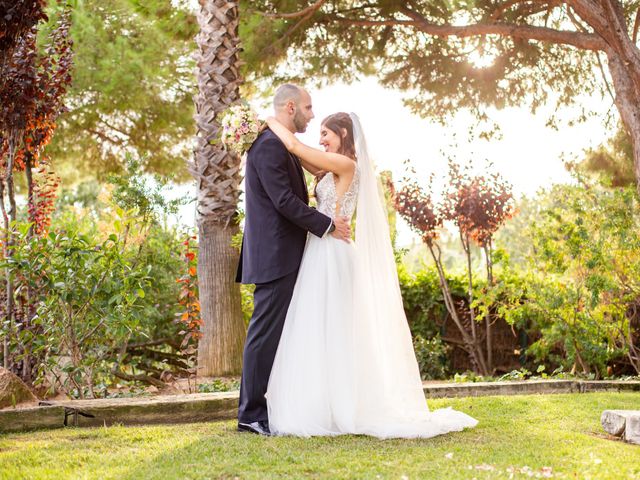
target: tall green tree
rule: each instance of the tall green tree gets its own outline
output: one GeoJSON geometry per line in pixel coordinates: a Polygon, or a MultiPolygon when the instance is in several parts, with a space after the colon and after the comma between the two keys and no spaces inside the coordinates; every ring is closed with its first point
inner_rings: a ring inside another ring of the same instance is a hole
{"type": "Polygon", "coordinates": [[[374,74],[385,86],[411,92],[405,103],[416,113],[443,118],[459,108],[470,108],[481,118],[487,118],[487,107],[528,106],[533,110],[555,96],[559,104],[573,104],[581,94],[605,93],[608,86],[624,126],[632,141],[636,182],[640,180],[640,51],[637,45],[640,20],[640,0],[490,0],[462,1],[318,0],[314,2],[299,0],[260,0],[246,2],[247,16],[243,30],[250,79],[261,77],[339,78],[348,80],[362,74],[374,74]],[[288,68],[281,68],[280,61],[289,58],[288,68]]]}
{"type": "Polygon", "coordinates": [[[630,138],[624,129],[619,129],[613,137],[607,143],[587,152],[585,159],[576,166],[579,170],[599,176],[601,179],[612,187],[626,187],[634,184],[635,180],[633,158],[633,146],[630,138]]]}
{"type": "Polygon", "coordinates": [[[196,38],[198,47],[197,64],[198,93],[196,100],[197,143],[193,162],[189,169],[197,181],[199,243],[198,278],[203,330],[198,346],[198,366],[200,374],[209,376],[239,373],[241,369],[244,328],[239,287],[235,282],[235,274],[238,261],[238,251],[232,245],[232,238],[238,231],[237,211],[240,192],[240,158],[222,148],[218,141],[220,129],[218,115],[239,99],[239,90],[242,83],[239,58],[240,46],[238,31],[239,19],[238,2],[223,0],[200,0],[200,10],[197,17],[200,31],[196,38]]]}
{"type": "MultiPolygon", "coordinates": [[[[60,120],[58,134],[49,149],[64,180],[73,181],[86,176],[104,178],[109,172],[122,172],[126,153],[145,159],[147,171],[163,174],[171,174],[182,180],[188,179],[188,173],[184,165],[192,150],[195,80],[193,76],[193,38],[197,32],[195,17],[182,3],[165,0],[113,0],[106,2],[95,0],[73,0],[73,36],[76,52],[75,80],[69,94],[68,111],[60,120]]],[[[51,0],[51,10],[60,8],[51,0]]]]}

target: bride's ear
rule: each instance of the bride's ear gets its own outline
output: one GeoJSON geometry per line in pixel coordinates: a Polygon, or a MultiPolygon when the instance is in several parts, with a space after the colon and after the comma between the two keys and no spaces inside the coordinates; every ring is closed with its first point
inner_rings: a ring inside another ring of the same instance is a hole
{"type": "Polygon", "coordinates": [[[348,133],[346,128],[341,128],[341,134],[342,132],[341,138],[344,140],[347,136],[348,133]]]}

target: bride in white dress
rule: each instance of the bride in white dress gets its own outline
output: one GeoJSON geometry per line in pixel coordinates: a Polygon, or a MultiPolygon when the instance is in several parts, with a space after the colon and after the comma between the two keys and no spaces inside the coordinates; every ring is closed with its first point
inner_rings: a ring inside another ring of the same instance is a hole
{"type": "Polygon", "coordinates": [[[333,218],[339,215],[350,218],[356,213],[355,243],[346,243],[327,234],[323,238],[309,236],[268,384],[267,399],[269,426],[272,434],[304,436],[354,434],[364,434],[382,438],[426,438],[476,425],[478,421],[463,413],[447,408],[431,412],[427,406],[409,329],[403,307],[384,203],[359,120],[355,114],[337,113],[322,121],[321,141],[325,152],[304,145],[285,127],[272,117],[267,122],[270,128],[311,173],[327,172],[317,185],[316,194],[319,211],[333,218]]]}

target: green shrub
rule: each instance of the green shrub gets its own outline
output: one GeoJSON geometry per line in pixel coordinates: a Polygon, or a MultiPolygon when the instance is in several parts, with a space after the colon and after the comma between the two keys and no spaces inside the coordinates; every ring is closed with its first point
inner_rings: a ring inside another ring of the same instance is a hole
{"type": "MultiPolygon", "coordinates": [[[[404,268],[399,266],[399,280],[406,315],[413,337],[420,336],[426,339],[431,339],[440,333],[440,329],[448,314],[445,306],[443,297],[440,289],[438,276],[435,267],[426,268],[414,274],[408,274],[404,268]]],[[[453,294],[460,298],[464,298],[464,281],[457,277],[449,278],[453,294]]]]}
{"type": "Polygon", "coordinates": [[[447,378],[449,371],[448,360],[447,355],[449,348],[441,339],[439,335],[434,336],[428,340],[417,334],[413,339],[414,348],[422,380],[438,380],[447,378]]]}
{"type": "Polygon", "coordinates": [[[5,266],[13,276],[20,280],[19,285],[24,289],[31,287],[38,300],[35,306],[35,315],[28,320],[36,328],[19,330],[16,340],[26,347],[22,353],[38,360],[36,385],[48,379],[52,386],[59,387],[70,395],[79,397],[96,396],[96,387],[104,382],[109,370],[108,360],[136,332],[140,330],[142,315],[140,300],[145,298],[150,279],[150,266],[134,263],[123,247],[123,239],[114,233],[102,241],[73,228],[53,230],[45,237],[28,237],[28,225],[20,225],[19,240],[13,248],[13,255],[6,260],[5,266]]]}
{"type": "Polygon", "coordinates": [[[2,324],[3,334],[8,338],[12,359],[33,369],[30,381],[78,397],[105,395],[109,386],[124,379],[138,379],[141,372],[158,380],[174,367],[189,368],[186,359],[180,358],[180,327],[174,322],[182,307],[179,302],[180,286],[175,280],[184,274],[185,267],[182,257],[182,242],[188,233],[166,225],[166,213],[172,212],[181,201],[166,202],[161,194],[163,182],[143,176],[139,170],[139,162],[129,162],[127,172],[121,177],[110,177],[111,183],[101,188],[94,182],[82,184],[75,190],[63,192],[47,236],[29,235],[29,225],[20,223],[13,226],[18,233],[17,241],[11,247],[12,253],[1,266],[0,275],[10,274],[16,286],[16,322],[2,324]],[[136,345],[135,353],[127,348],[136,345]],[[143,345],[153,345],[153,350],[148,349],[143,345]]]}
{"type": "Polygon", "coordinates": [[[223,392],[234,391],[239,390],[240,386],[239,381],[234,379],[230,380],[224,379],[215,379],[210,382],[198,384],[198,392],[201,393],[223,392]]]}
{"type": "Polygon", "coordinates": [[[526,301],[514,310],[514,317],[528,318],[540,336],[527,350],[536,360],[550,363],[552,368],[560,366],[567,370],[601,378],[613,374],[640,374],[640,329],[634,307],[640,298],[640,285],[636,282],[640,275],[640,210],[634,188],[610,190],[599,185],[557,185],[548,192],[543,200],[546,207],[530,229],[535,254],[530,258],[531,274],[528,280],[526,301]]]}

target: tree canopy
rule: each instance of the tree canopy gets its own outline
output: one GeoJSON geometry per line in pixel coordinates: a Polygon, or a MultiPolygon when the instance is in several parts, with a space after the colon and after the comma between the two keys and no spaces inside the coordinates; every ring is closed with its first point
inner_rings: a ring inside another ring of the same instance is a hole
{"type": "MultiPolygon", "coordinates": [[[[590,96],[613,99],[632,143],[636,180],[640,179],[640,53],[637,45],[640,16],[640,0],[551,0],[534,2],[526,0],[437,0],[392,1],[388,0],[319,0],[312,2],[297,0],[258,0],[244,3],[244,22],[241,34],[245,43],[246,75],[250,81],[263,79],[310,81],[350,80],[362,75],[375,75],[384,86],[407,92],[405,102],[414,113],[443,120],[460,108],[469,108],[481,120],[489,119],[487,107],[527,106],[533,111],[546,102],[583,107],[579,119],[587,116],[581,97],[590,96]]],[[[552,116],[549,121],[553,126],[558,121],[552,116]]]]}
{"type": "Polygon", "coordinates": [[[619,129],[613,137],[607,143],[587,152],[585,158],[577,166],[579,171],[598,176],[608,185],[615,188],[630,186],[635,183],[635,179],[633,165],[633,156],[631,140],[624,130],[619,129]]]}
{"type": "MultiPolygon", "coordinates": [[[[49,151],[56,162],[60,172],[66,179],[88,175],[103,178],[108,172],[121,171],[127,153],[143,159],[145,170],[162,174],[175,174],[182,179],[188,178],[184,160],[191,155],[191,140],[195,132],[193,121],[193,98],[195,81],[192,70],[194,63],[190,55],[195,49],[193,38],[198,29],[191,11],[167,0],[116,0],[108,2],[93,0],[73,1],[72,35],[75,43],[76,56],[73,85],[67,100],[69,110],[61,120],[58,133],[49,151]]],[[[58,8],[53,2],[51,8],[55,12],[58,8]]]]}
{"type": "Polygon", "coordinates": [[[633,146],[634,174],[640,191],[640,52],[637,45],[640,22],[640,0],[547,0],[532,2],[528,0],[437,0],[392,1],[388,0],[318,0],[312,3],[296,0],[261,0],[246,2],[245,29],[249,78],[270,77],[348,79],[361,74],[375,74],[383,85],[407,92],[406,104],[417,114],[443,119],[460,108],[469,108],[481,119],[488,119],[487,107],[528,106],[533,110],[551,99],[560,105],[577,104],[581,95],[610,94],[633,146]],[[285,57],[289,60],[285,68],[280,64],[285,57]]]}
{"type": "MultiPolygon", "coordinates": [[[[376,75],[384,86],[408,92],[406,102],[414,112],[424,116],[446,117],[457,109],[466,107],[482,115],[487,106],[530,106],[533,110],[551,99],[563,104],[570,104],[581,94],[605,93],[605,87],[600,70],[598,53],[594,53],[595,40],[581,30],[581,22],[569,8],[557,7],[561,2],[436,1],[318,1],[310,6],[308,1],[247,1],[244,20],[245,58],[248,63],[246,72],[249,79],[270,76],[301,79],[350,80],[360,75],[376,75]],[[288,58],[286,68],[279,65],[288,58]]],[[[629,18],[640,2],[629,2],[625,9],[629,18]]]]}
{"type": "MultiPolygon", "coordinates": [[[[247,0],[240,2],[244,94],[249,96],[285,80],[322,84],[339,79],[347,82],[363,75],[375,75],[384,86],[406,92],[406,103],[414,113],[444,121],[456,110],[467,107],[482,120],[490,119],[489,107],[524,106],[534,110],[547,102],[581,106],[584,96],[600,97],[608,102],[615,97],[618,109],[636,97],[612,78],[613,63],[606,42],[614,43],[603,27],[582,7],[591,5],[597,14],[605,4],[617,6],[629,39],[637,41],[639,0],[579,0],[530,2],[523,0],[434,1],[344,0],[247,0]]],[[[92,0],[75,0],[72,33],[77,50],[73,85],[68,103],[71,110],[62,117],[57,135],[49,150],[65,180],[88,174],[99,177],[122,167],[125,152],[145,158],[145,170],[161,173],[176,173],[181,180],[189,178],[183,161],[190,157],[194,132],[192,99],[195,92],[194,60],[197,21],[186,0],[115,0],[106,4],[92,0]]],[[[51,1],[49,14],[59,8],[51,1]]],[[[637,143],[635,132],[631,137],[631,147],[637,143]]],[[[578,115],[582,119],[589,113],[583,109],[578,115]]],[[[634,117],[632,106],[626,118],[634,117]]]]}

